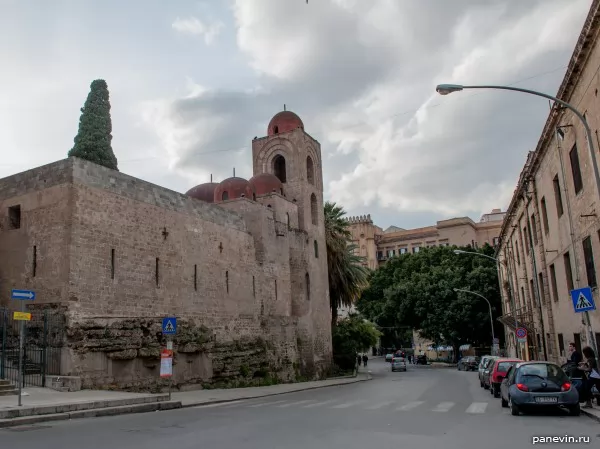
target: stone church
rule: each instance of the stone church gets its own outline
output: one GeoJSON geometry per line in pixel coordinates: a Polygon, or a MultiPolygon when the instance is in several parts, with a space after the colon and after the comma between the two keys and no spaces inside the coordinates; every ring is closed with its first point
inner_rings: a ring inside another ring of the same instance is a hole
{"type": "Polygon", "coordinates": [[[167,340],[160,330],[162,317],[177,316],[178,329],[174,339],[174,383],[179,386],[192,384],[249,383],[267,377],[281,381],[323,377],[330,368],[332,355],[323,205],[322,157],[319,143],[306,132],[302,121],[294,112],[283,111],[271,118],[266,136],[252,140],[253,176],[249,181],[235,176],[218,183],[203,183],[182,194],[77,158],[66,159],[0,179],[0,307],[15,309],[19,305],[9,299],[11,289],[35,290],[36,300],[27,303],[30,311],[50,310],[64,318],[64,336],[51,343],[60,348],[58,368],[46,374],[79,377],[84,388],[114,388],[143,389],[160,387],[159,355],[167,340]]]}

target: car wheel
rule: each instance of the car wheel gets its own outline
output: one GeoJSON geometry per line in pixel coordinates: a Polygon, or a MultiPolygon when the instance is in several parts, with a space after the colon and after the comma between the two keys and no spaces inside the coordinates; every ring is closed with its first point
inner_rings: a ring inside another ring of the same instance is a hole
{"type": "Polygon", "coordinates": [[[508,401],[506,401],[502,396],[501,398],[501,405],[503,408],[507,408],[508,406],[508,401]]]}
{"type": "Polygon", "coordinates": [[[484,383],[483,387],[485,390],[489,389],[489,386],[488,385],[484,383]]]}
{"type": "Polygon", "coordinates": [[[492,393],[494,397],[495,398],[499,398],[500,396],[500,391],[498,387],[495,387],[492,392],[492,393]]]}
{"type": "Polygon", "coordinates": [[[519,416],[520,412],[519,408],[513,403],[511,398],[509,398],[508,405],[513,416],[519,416]]]}
{"type": "Polygon", "coordinates": [[[569,407],[569,414],[572,416],[580,416],[581,412],[580,404],[578,402],[577,404],[569,407]]]}
{"type": "Polygon", "coordinates": [[[484,385],[482,381],[480,379],[480,387],[483,388],[484,388],[484,385]]]}

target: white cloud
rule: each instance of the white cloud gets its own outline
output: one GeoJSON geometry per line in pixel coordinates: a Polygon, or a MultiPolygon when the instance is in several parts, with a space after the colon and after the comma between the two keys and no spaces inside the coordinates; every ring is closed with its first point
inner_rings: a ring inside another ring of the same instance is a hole
{"type": "Polygon", "coordinates": [[[172,27],[180,33],[203,37],[206,45],[211,45],[224,28],[224,24],[219,21],[213,21],[209,23],[206,23],[195,17],[190,17],[185,19],[178,18],[173,22],[172,27]]]}

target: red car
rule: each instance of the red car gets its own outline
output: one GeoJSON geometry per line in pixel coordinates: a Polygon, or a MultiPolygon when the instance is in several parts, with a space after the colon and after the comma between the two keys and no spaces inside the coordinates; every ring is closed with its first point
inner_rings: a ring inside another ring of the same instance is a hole
{"type": "Polygon", "coordinates": [[[489,378],[490,391],[492,395],[496,398],[500,397],[500,386],[508,371],[510,367],[514,366],[518,363],[523,362],[523,360],[510,358],[500,358],[496,360],[495,359],[493,367],[490,371],[489,378]]]}

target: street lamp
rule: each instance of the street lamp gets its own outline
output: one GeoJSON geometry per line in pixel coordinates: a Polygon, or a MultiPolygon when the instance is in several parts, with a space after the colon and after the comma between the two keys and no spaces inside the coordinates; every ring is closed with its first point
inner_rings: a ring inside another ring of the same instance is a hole
{"type": "Polygon", "coordinates": [[[477,296],[483,299],[488,303],[489,309],[489,315],[493,341],[492,344],[492,350],[493,350],[495,342],[494,326],[493,321],[492,309],[491,304],[487,298],[480,294],[469,290],[459,289],[456,288],[452,289],[456,292],[460,292],[467,293],[477,296]]]}
{"type": "MultiPolygon", "coordinates": [[[[500,259],[478,252],[455,249],[454,253],[458,255],[462,254],[473,255],[493,260],[496,264],[498,274],[498,278],[500,289],[502,293],[501,277],[501,273],[500,266],[501,262],[500,259]]],[[[507,270],[507,274],[509,277],[509,288],[511,304],[513,310],[515,331],[519,328],[517,316],[516,305],[512,287],[512,280],[507,270]]],[[[515,353],[516,357],[519,357],[519,345],[517,344],[516,335],[515,338],[515,353]]],[[[505,265],[508,271],[508,264],[505,265]]]]}
{"type": "Polygon", "coordinates": [[[593,167],[598,196],[600,196],[600,174],[596,158],[593,142],[593,135],[585,117],[572,105],[551,95],[532,90],[507,86],[487,85],[469,85],[447,84],[440,84],[436,87],[436,91],[441,95],[448,95],[454,92],[459,92],[468,89],[490,89],[514,91],[542,97],[550,100],[561,105],[570,110],[577,116],[584,126],[586,133],[588,150],[593,167]]]}

